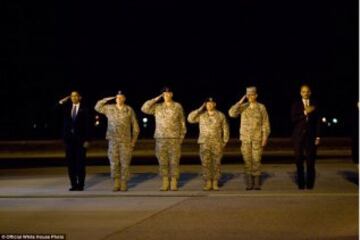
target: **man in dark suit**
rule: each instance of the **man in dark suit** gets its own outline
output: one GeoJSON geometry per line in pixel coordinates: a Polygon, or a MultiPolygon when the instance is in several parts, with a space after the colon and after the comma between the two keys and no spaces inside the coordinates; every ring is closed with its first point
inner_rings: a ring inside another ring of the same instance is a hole
{"type": "Polygon", "coordinates": [[[68,191],[83,191],[84,187],[85,177],[86,173],[85,169],[86,163],[85,164],[86,156],[86,150],[89,144],[89,117],[88,110],[81,103],[81,97],[78,91],[73,91],[70,95],[60,100],[59,103],[62,108],[63,114],[63,138],[65,143],[66,149],[66,156],[68,167],[68,172],[70,180],[71,187],[68,191]]]}
{"type": "Polygon", "coordinates": [[[291,113],[292,117],[292,121],[294,125],[293,138],[297,171],[297,183],[299,189],[313,189],[315,181],[316,172],[315,171],[315,162],[317,146],[320,144],[319,129],[320,131],[319,111],[317,103],[310,98],[311,94],[311,88],[307,85],[302,85],[300,92],[301,98],[293,104],[291,113]],[[307,169],[306,178],[305,182],[304,165],[304,160],[306,160],[306,167],[307,169]]]}

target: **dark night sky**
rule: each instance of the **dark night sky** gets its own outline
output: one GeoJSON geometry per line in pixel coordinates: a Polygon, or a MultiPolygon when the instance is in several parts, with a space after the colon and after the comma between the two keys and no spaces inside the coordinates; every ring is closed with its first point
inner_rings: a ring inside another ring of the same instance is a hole
{"type": "MultiPolygon", "coordinates": [[[[88,1],[81,3],[77,1],[50,1],[38,3],[31,1],[9,1],[6,6],[5,45],[6,60],[1,69],[1,108],[3,112],[0,122],[0,139],[57,137],[58,126],[54,122],[53,105],[73,88],[80,90],[91,109],[97,99],[113,94],[119,89],[127,91],[128,103],[136,109],[139,119],[144,116],[139,110],[142,103],[149,98],[156,96],[163,85],[170,85],[174,88],[175,98],[183,104],[186,113],[199,106],[204,98],[209,95],[217,97],[220,110],[225,111],[240,98],[248,85],[256,85],[259,90],[259,101],[265,103],[269,112],[274,136],[289,136],[291,128],[289,116],[291,102],[298,96],[300,83],[307,82],[312,86],[314,94],[321,104],[324,116],[340,118],[337,127],[327,128],[324,135],[347,136],[353,130],[351,126],[358,97],[358,11],[357,1],[270,1],[242,0],[235,3],[217,2],[128,0],[124,1],[88,1]],[[38,129],[32,129],[34,122],[38,125],[38,129]],[[49,126],[44,129],[45,122],[49,126]]],[[[238,120],[231,120],[232,137],[238,137],[238,120]]],[[[196,134],[196,127],[190,127],[189,137],[196,134]]],[[[142,136],[148,136],[153,129],[147,129],[142,136]]]]}

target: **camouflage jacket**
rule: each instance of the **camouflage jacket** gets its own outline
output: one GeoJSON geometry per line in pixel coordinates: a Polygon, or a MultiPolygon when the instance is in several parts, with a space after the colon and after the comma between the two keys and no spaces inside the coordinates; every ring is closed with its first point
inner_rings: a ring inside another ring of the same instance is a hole
{"type": "Polygon", "coordinates": [[[147,100],[143,105],[141,109],[144,113],[156,116],[155,117],[155,122],[156,126],[155,129],[154,138],[175,138],[182,139],[185,137],[186,131],[185,119],[183,109],[181,105],[176,102],[172,102],[170,106],[168,106],[164,103],[156,103],[156,99],[147,100]]]}
{"type": "Polygon", "coordinates": [[[251,108],[249,103],[239,104],[238,102],[229,109],[229,116],[235,118],[241,115],[240,126],[240,141],[262,141],[268,138],[270,131],[270,126],[268,114],[264,105],[256,102],[251,108]]]}
{"type": "Polygon", "coordinates": [[[199,127],[200,135],[199,133],[198,143],[202,143],[214,141],[215,142],[221,142],[225,145],[229,140],[229,126],[226,119],[225,115],[221,112],[217,110],[215,111],[214,115],[209,115],[207,111],[202,111],[201,108],[191,112],[188,116],[188,121],[191,123],[199,123],[199,127]]]}
{"type": "Polygon", "coordinates": [[[110,140],[117,140],[123,142],[131,142],[135,143],[138,137],[140,131],[135,112],[129,105],[125,105],[120,109],[114,104],[106,104],[107,100],[101,100],[96,103],[95,108],[96,111],[103,114],[107,117],[108,121],[108,125],[106,135],[106,139],[110,140]]]}

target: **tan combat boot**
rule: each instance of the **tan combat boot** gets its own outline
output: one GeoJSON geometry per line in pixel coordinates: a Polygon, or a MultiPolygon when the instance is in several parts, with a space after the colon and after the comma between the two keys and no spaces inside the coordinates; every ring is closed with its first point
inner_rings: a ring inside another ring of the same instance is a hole
{"type": "Polygon", "coordinates": [[[174,177],[171,178],[170,190],[173,191],[177,191],[178,190],[177,183],[177,179],[174,177]]]}
{"type": "Polygon", "coordinates": [[[218,182],[218,180],[213,180],[212,185],[213,190],[218,191],[219,191],[218,182]]]}
{"type": "Polygon", "coordinates": [[[123,191],[127,191],[128,189],[127,185],[127,181],[126,180],[122,180],[121,183],[120,190],[123,191]]]}
{"type": "Polygon", "coordinates": [[[163,177],[162,180],[162,185],[160,189],[162,191],[168,191],[169,187],[169,181],[168,177],[163,177]]]}
{"type": "Polygon", "coordinates": [[[206,180],[204,184],[203,190],[206,191],[210,191],[212,187],[212,185],[211,180],[206,180]]]}
{"type": "Polygon", "coordinates": [[[111,191],[115,192],[120,190],[120,183],[119,178],[114,178],[114,183],[113,190],[111,191]]]}

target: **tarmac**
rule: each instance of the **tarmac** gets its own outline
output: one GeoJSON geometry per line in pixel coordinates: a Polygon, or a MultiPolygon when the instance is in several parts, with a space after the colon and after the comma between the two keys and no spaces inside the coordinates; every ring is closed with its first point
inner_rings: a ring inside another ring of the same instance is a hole
{"type": "MultiPolygon", "coordinates": [[[[317,165],[317,178],[315,190],[298,190],[295,183],[295,165],[286,163],[279,164],[263,163],[263,183],[261,191],[246,191],[242,163],[224,164],[220,191],[202,191],[201,165],[197,164],[181,165],[180,191],[159,192],[160,180],[157,174],[158,169],[157,165],[135,165],[131,167],[131,176],[128,192],[113,192],[108,166],[87,166],[86,190],[82,192],[69,192],[68,179],[65,167],[46,167],[6,169],[0,169],[0,234],[49,234],[63,234],[68,239],[92,239],[96,240],[125,239],[169,240],[186,239],[260,239],[359,239],[358,166],[353,163],[350,158],[323,158],[317,165]]],[[[0,235],[5,240],[12,235],[0,235]]]]}

